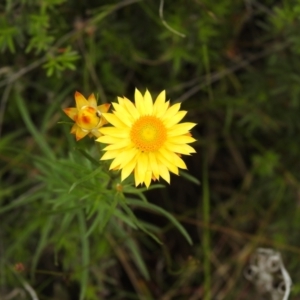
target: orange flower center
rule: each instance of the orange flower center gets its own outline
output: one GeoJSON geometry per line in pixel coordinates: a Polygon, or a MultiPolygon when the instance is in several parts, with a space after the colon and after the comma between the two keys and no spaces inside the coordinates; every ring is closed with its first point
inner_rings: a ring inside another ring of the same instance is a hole
{"type": "Polygon", "coordinates": [[[89,106],[83,106],[79,111],[76,121],[77,125],[83,129],[90,130],[91,130],[97,127],[100,121],[100,115],[97,109],[93,107],[89,106]]]}
{"type": "Polygon", "coordinates": [[[146,152],[150,152],[158,150],[163,145],[166,140],[167,136],[167,132],[165,127],[161,120],[156,117],[152,116],[143,116],[136,120],[131,129],[130,136],[131,140],[135,145],[138,148],[142,151],[146,152]]]}

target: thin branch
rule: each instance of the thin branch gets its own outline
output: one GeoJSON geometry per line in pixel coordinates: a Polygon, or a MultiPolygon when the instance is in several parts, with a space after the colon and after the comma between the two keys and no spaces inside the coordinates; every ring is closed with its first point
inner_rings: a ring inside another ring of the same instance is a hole
{"type": "MultiPolygon", "coordinates": [[[[90,24],[96,21],[97,21],[97,17],[90,19],[81,29],[73,30],[68,33],[58,40],[49,50],[45,55],[45,56],[37,60],[26,67],[15,73],[6,79],[1,81],[0,84],[0,88],[8,84],[12,83],[27,73],[38,67],[47,61],[47,55],[49,55],[49,53],[53,52],[71,38],[85,30],[90,24]]],[[[108,13],[109,14],[122,8],[128,5],[142,1],[140,0],[128,0],[120,3],[114,6],[108,13]]]]}
{"type": "Polygon", "coordinates": [[[79,47],[81,50],[84,58],[86,62],[86,65],[89,71],[91,78],[94,83],[96,87],[98,92],[99,92],[100,98],[101,103],[105,103],[107,102],[107,98],[104,91],[103,87],[96,72],[93,64],[91,60],[89,55],[88,55],[85,47],[84,42],[82,38],[80,38],[78,42],[79,47]]]}
{"type": "Polygon", "coordinates": [[[128,276],[135,290],[139,296],[143,296],[144,292],[142,288],[140,279],[138,278],[133,269],[129,261],[129,259],[126,253],[121,247],[117,245],[116,241],[109,235],[106,236],[111,246],[128,276]]]}
{"type": "Polygon", "coordinates": [[[208,80],[207,76],[196,79],[191,80],[187,85],[195,83],[195,81],[201,82],[202,80],[202,84],[196,85],[186,92],[175,101],[175,103],[179,102],[183,102],[185,101],[202,89],[211,84],[218,81],[224,77],[228,75],[236,72],[241,69],[245,68],[251,64],[252,63],[273,53],[285,49],[285,48],[290,45],[287,43],[285,44],[280,46],[265,50],[258,54],[249,58],[248,60],[244,60],[231,67],[224,70],[220,72],[216,72],[211,74],[208,80]]]}
{"type": "Polygon", "coordinates": [[[10,93],[12,86],[12,84],[8,84],[5,89],[1,100],[0,109],[0,136],[1,138],[2,130],[2,126],[4,118],[6,106],[10,93]]]}
{"type": "Polygon", "coordinates": [[[162,0],[160,1],[159,12],[159,16],[164,26],[169,30],[175,34],[181,36],[183,38],[184,38],[186,37],[187,36],[177,31],[170,26],[169,27],[168,23],[164,20],[163,13],[164,0],[162,0]]]}
{"type": "Polygon", "coordinates": [[[24,287],[30,295],[32,299],[33,300],[39,300],[37,295],[33,288],[27,283],[28,282],[23,281],[23,285],[24,287]]]}
{"type": "Polygon", "coordinates": [[[14,289],[10,292],[9,293],[9,294],[3,296],[3,295],[1,296],[0,294],[0,300],[4,300],[21,299],[26,299],[26,294],[24,290],[20,288],[16,288],[14,289]],[[18,297],[18,298],[15,297],[19,296],[18,297]]]}

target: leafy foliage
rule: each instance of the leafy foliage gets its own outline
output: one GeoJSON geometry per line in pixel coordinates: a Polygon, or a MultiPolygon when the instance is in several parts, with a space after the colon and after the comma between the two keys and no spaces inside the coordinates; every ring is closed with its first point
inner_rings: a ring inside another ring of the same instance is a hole
{"type": "Polygon", "coordinates": [[[0,4],[0,88],[2,88],[0,106],[0,295],[7,295],[18,288],[26,290],[23,284],[29,284],[41,299],[210,299],[258,299],[258,291],[244,279],[243,272],[251,253],[258,247],[277,248],[293,281],[292,299],[300,298],[299,245],[299,160],[300,146],[298,141],[300,96],[299,19],[300,4],[299,0],[229,1],[163,1],[163,18],[169,27],[187,36],[182,37],[165,27],[159,14],[159,3],[154,1],[125,0],[121,1],[10,0],[0,4]],[[100,103],[114,101],[117,94],[132,98],[134,87],[158,92],[165,89],[172,102],[179,101],[189,113],[187,119],[199,124],[192,134],[197,138],[197,154],[187,159],[189,172],[173,178],[171,186],[157,184],[154,190],[136,189],[130,180],[120,184],[118,173],[108,172],[108,165],[99,162],[100,151],[92,140],[86,139],[77,144],[69,133],[70,127],[60,109],[71,105],[75,89],[87,95],[94,91],[100,103]]]}

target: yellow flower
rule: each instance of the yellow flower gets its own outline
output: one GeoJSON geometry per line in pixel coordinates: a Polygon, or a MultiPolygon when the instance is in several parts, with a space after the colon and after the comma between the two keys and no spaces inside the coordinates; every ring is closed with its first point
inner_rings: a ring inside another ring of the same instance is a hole
{"type": "Polygon", "coordinates": [[[136,186],[143,182],[148,188],[152,180],[158,180],[160,176],[170,184],[170,175],[169,171],[178,175],[178,168],[186,169],[186,165],[180,157],[182,154],[189,155],[196,152],[188,143],[192,143],[196,140],[190,136],[189,130],[195,126],[195,123],[184,123],[178,124],[186,114],[186,111],[179,111],[180,107],[180,103],[169,106],[169,101],[165,102],[165,91],[161,92],[154,103],[148,89],[143,96],[137,88],[135,91],[135,106],[129,99],[118,97],[118,103],[112,103],[114,109],[113,113],[103,113],[105,119],[114,126],[98,129],[103,135],[95,141],[110,144],[103,149],[107,152],[102,156],[101,160],[105,160],[114,159],[110,165],[110,169],[122,170],[121,175],[122,181],[134,171],[135,182],[136,186]]]}
{"type": "Polygon", "coordinates": [[[98,106],[94,94],[91,94],[87,100],[81,93],[76,91],[75,94],[76,107],[62,109],[75,123],[71,129],[71,133],[75,135],[77,141],[81,139],[87,135],[92,136],[100,137],[101,133],[99,132],[99,128],[108,123],[102,115],[107,112],[111,104],[105,104],[98,106]]]}

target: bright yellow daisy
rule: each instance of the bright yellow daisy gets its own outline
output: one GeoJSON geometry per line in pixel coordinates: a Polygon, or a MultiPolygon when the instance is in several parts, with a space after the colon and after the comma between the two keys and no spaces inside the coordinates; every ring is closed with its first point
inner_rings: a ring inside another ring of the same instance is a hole
{"type": "Polygon", "coordinates": [[[108,123],[103,116],[103,113],[106,113],[110,109],[110,104],[105,104],[97,106],[97,102],[93,93],[87,99],[80,93],[76,91],[75,94],[76,107],[72,107],[63,109],[63,110],[75,123],[71,129],[71,133],[75,135],[77,141],[81,139],[87,135],[92,136],[100,137],[101,133],[97,130],[104,125],[108,123]]]}
{"type": "Polygon", "coordinates": [[[152,180],[157,180],[161,177],[170,184],[170,172],[178,175],[178,168],[186,169],[186,165],[180,156],[183,155],[189,155],[196,152],[189,144],[195,141],[195,140],[188,131],[197,124],[187,122],[178,124],[186,114],[186,111],[179,111],[180,107],[180,103],[170,106],[166,98],[165,91],[161,92],[154,103],[148,89],[143,96],[137,88],[135,91],[135,105],[128,99],[118,97],[118,103],[112,103],[114,109],[113,113],[104,113],[103,116],[114,127],[103,127],[98,130],[104,135],[95,140],[109,145],[104,148],[105,153],[100,160],[108,160],[113,159],[109,169],[122,170],[121,175],[122,181],[134,171],[135,185],[137,186],[143,182],[148,188],[152,180]]]}

